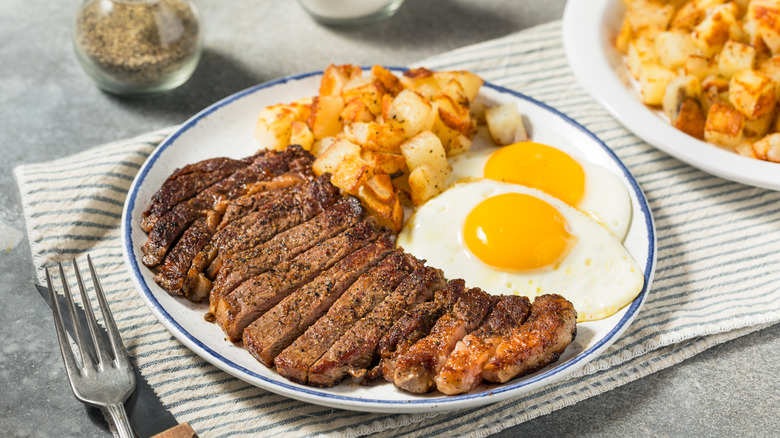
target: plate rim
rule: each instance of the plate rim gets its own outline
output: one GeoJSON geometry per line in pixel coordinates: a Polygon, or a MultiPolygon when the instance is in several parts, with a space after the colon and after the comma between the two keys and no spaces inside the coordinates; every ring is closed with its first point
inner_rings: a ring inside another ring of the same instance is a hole
{"type": "Polygon", "coordinates": [[[780,190],[780,163],[773,163],[741,156],[712,144],[697,139],[681,132],[659,117],[637,99],[631,95],[610,64],[603,49],[607,45],[611,48],[611,43],[607,41],[609,29],[607,22],[613,7],[618,8],[619,0],[570,0],[564,9],[562,21],[562,39],[567,61],[578,81],[588,93],[622,125],[645,142],[687,164],[718,177],[747,185],[774,190],[780,190]]]}
{"type": "MultiPolygon", "coordinates": [[[[645,217],[644,226],[648,234],[647,263],[644,274],[645,284],[637,297],[629,304],[623,317],[594,345],[556,367],[511,384],[506,384],[477,393],[426,399],[406,400],[384,400],[323,393],[322,391],[294,385],[281,378],[277,380],[263,376],[236,363],[215,351],[181,326],[166,310],[156,298],[141,274],[141,267],[134,256],[132,233],[133,229],[132,214],[139,190],[146,176],[164,150],[173,145],[178,137],[195,126],[205,117],[230,103],[267,88],[322,74],[322,70],[287,76],[253,86],[222,99],[194,115],[158,145],[139,170],[128,192],[121,219],[121,230],[123,258],[141,298],[153,314],[168,330],[171,334],[201,358],[231,375],[268,391],[310,403],[356,411],[409,413],[418,412],[421,405],[427,406],[437,411],[454,410],[490,404],[514,397],[552,383],[577,370],[592,360],[618,339],[633,321],[646,300],[651,287],[657,258],[657,243],[655,225],[649,204],[640,186],[626,166],[608,146],[589,130],[555,108],[521,93],[487,82],[484,86],[528,102],[554,114],[589,137],[607,153],[624,174],[624,179],[630,186],[645,217]]],[[[406,69],[399,67],[387,67],[392,70],[400,71],[406,69]]]]}

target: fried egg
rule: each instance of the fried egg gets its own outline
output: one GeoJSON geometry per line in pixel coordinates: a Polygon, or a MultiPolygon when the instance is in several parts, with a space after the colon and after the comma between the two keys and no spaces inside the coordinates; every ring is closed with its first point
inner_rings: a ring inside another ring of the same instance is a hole
{"type": "Polygon", "coordinates": [[[448,278],[463,278],[470,287],[479,287],[493,294],[518,294],[530,297],[548,293],[558,293],[572,302],[578,313],[578,321],[592,321],[610,316],[629,303],[639,294],[644,283],[643,273],[616,235],[584,213],[555,197],[534,188],[486,179],[456,184],[417,209],[398,237],[397,243],[407,251],[434,266],[441,267],[448,278]]]}
{"type": "Polygon", "coordinates": [[[463,154],[453,157],[451,161],[452,172],[447,182],[448,186],[456,182],[476,178],[485,178],[528,186],[544,191],[585,212],[609,229],[623,241],[626,237],[631,219],[631,203],[629,195],[621,179],[603,167],[589,162],[576,160],[570,155],[560,149],[534,142],[523,142],[498,148],[492,147],[469,151],[463,154]]]}

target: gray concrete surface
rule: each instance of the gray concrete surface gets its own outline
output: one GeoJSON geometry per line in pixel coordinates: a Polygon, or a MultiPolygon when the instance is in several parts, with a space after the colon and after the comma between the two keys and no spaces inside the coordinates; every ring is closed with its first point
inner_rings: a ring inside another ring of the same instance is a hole
{"type": "MultiPolygon", "coordinates": [[[[204,56],[192,80],[166,96],[143,100],[121,99],[98,91],[77,64],[71,48],[70,31],[78,1],[2,0],[0,6],[0,236],[4,246],[0,255],[0,437],[78,437],[109,436],[99,413],[78,403],[70,394],[48,309],[33,288],[33,270],[19,195],[11,170],[18,164],[65,156],[91,146],[178,123],[217,100],[249,86],[285,75],[323,68],[330,63],[404,65],[441,52],[499,36],[560,17],[566,1],[468,0],[407,1],[394,18],[370,27],[340,29],[318,26],[291,0],[199,0],[206,45],[204,56]]],[[[524,436],[731,436],[750,437],[779,436],[778,403],[780,324],[714,348],[669,369],[498,434],[503,437],[524,436]]]]}

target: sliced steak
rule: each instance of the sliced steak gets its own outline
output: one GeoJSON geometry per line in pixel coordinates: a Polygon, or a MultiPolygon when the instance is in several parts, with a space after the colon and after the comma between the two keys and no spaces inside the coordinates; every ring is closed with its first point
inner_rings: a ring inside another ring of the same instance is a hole
{"type": "Polygon", "coordinates": [[[244,282],[229,294],[221,298],[216,307],[216,320],[233,343],[241,340],[244,328],[301,286],[307,283],[341,259],[374,240],[380,235],[379,229],[369,222],[363,221],[332,238],[320,243],[292,260],[283,263],[266,272],[244,282]]]}
{"type": "Polygon", "coordinates": [[[307,250],[320,242],[332,237],[357,223],[363,217],[364,209],[357,198],[347,197],[341,199],[311,220],[278,234],[265,243],[256,247],[233,255],[225,262],[216,279],[209,295],[210,308],[209,312],[213,315],[216,310],[216,306],[221,298],[231,292],[242,283],[253,276],[263,273],[282,261],[290,259],[307,250]]]}
{"type": "Polygon", "coordinates": [[[393,381],[396,386],[407,391],[415,393],[424,393],[434,389],[436,385],[434,379],[456,345],[465,335],[477,327],[489,310],[494,298],[477,288],[471,288],[460,297],[449,312],[445,313],[435,324],[429,335],[418,341],[396,360],[393,381]]]}
{"type": "Polygon", "coordinates": [[[173,248],[167,255],[164,262],[158,269],[157,273],[154,277],[155,282],[172,295],[183,295],[182,288],[184,283],[184,279],[192,259],[203,247],[207,245],[211,238],[214,231],[204,216],[196,220],[184,233],[173,248]]]}
{"type": "Polygon", "coordinates": [[[533,302],[530,315],[525,323],[511,331],[497,347],[494,355],[489,359],[482,372],[482,376],[486,381],[503,383],[515,377],[536,371],[557,360],[576,335],[576,312],[572,303],[559,295],[551,294],[538,296],[533,302]]]}
{"type": "Polygon", "coordinates": [[[250,164],[245,161],[221,157],[201,161],[176,170],[153,195],[147,208],[143,213],[140,223],[142,231],[149,232],[162,215],[179,203],[191,198],[215,183],[227,177],[237,170],[250,164]]]}
{"type": "Polygon", "coordinates": [[[524,322],[530,313],[531,304],[529,298],[513,295],[499,296],[498,301],[476,330],[468,334],[458,343],[435,379],[437,389],[443,393],[450,395],[468,392],[478,386],[482,380],[481,373],[486,363],[493,355],[505,336],[524,322]]]}
{"type": "Polygon", "coordinates": [[[435,291],[444,287],[445,281],[441,270],[434,268],[421,266],[416,269],[398,285],[399,286],[368,314],[342,335],[314,365],[309,368],[308,379],[309,384],[324,387],[334,386],[347,376],[361,377],[377,356],[377,349],[380,339],[407,310],[418,304],[430,300],[435,291]]]}
{"type": "Polygon", "coordinates": [[[310,154],[300,148],[291,147],[280,152],[274,151],[264,151],[252,157],[250,165],[238,170],[226,178],[212,185],[189,200],[177,204],[160,218],[152,228],[142,249],[144,254],[143,263],[149,268],[155,267],[161,263],[169,249],[190,224],[200,217],[210,216],[208,220],[213,223],[218,224],[230,200],[243,195],[258,181],[265,181],[290,170],[291,162],[299,167],[299,162],[313,159],[310,154]]]}
{"type": "Polygon", "coordinates": [[[393,325],[387,334],[381,338],[377,348],[380,358],[380,363],[366,377],[364,384],[382,375],[387,380],[392,382],[395,369],[396,360],[418,341],[428,335],[435,324],[444,313],[448,312],[466,290],[464,281],[460,279],[448,281],[444,288],[436,291],[434,295],[434,301],[423,303],[415,307],[393,325]]]}
{"type": "Polygon", "coordinates": [[[268,182],[262,181],[254,184],[247,194],[229,202],[222,217],[221,221],[217,228],[219,230],[236,220],[258,210],[260,206],[268,202],[269,192],[282,188],[301,184],[311,179],[311,176],[301,172],[289,172],[279,176],[268,182]]]}
{"type": "Polygon", "coordinates": [[[243,336],[244,345],[251,354],[267,366],[272,366],[274,358],[289,345],[311,325],[320,318],[354,281],[393,250],[393,244],[388,235],[383,235],[379,239],[346,257],[292,294],[288,296],[245,329],[243,336]]]}
{"type": "Polygon", "coordinates": [[[273,360],[279,374],[298,383],[313,383],[308,381],[309,368],[348,330],[396,288],[398,284],[416,268],[422,266],[422,262],[401,250],[395,250],[376,266],[358,278],[330,308],[325,315],[320,318],[273,360]]]}

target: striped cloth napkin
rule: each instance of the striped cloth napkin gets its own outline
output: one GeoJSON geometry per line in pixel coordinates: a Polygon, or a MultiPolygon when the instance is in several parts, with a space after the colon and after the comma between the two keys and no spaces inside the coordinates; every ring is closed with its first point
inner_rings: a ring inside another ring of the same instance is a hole
{"type": "Polygon", "coordinates": [[[689,358],[712,346],[776,323],[780,318],[780,229],[780,193],[721,180],[691,167],[647,145],[622,127],[581,88],[567,65],[562,47],[560,22],[554,22],[498,39],[453,51],[418,63],[432,69],[467,69],[491,82],[527,94],[556,108],[587,127],[612,148],[634,174],[646,194],[655,217],[658,239],[658,257],[655,281],[644,308],[622,337],[600,356],[567,379],[528,394],[489,406],[451,413],[378,414],[344,411],[307,404],[270,393],[225,374],[184,347],[150,314],[137,294],[122,260],[119,223],[126,192],[143,161],[173,128],[101,146],[64,159],[18,167],[15,172],[21,191],[34,263],[40,267],[90,251],[105,279],[103,283],[130,355],[166,406],[180,422],[189,422],[202,437],[248,436],[357,436],[374,432],[381,436],[484,436],[604,392],[689,358]]]}

